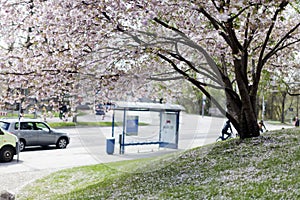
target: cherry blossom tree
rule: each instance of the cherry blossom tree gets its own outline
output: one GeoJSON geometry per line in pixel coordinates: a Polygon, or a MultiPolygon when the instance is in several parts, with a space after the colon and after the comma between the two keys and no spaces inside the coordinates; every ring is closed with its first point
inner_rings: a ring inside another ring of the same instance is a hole
{"type": "MultiPolygon", "coordinates": [[[[175,1],[163,2],[154,1],[146,3],[141,2],[123,5],[123,14],[126,18],[118,19],[117,30],[125,35],[122,41],[126,41],[126,47],[132,47],[136,49],[135,53],[141,55],[149,53],[154,56],[151,61],[157,59],[161,66],[169,65],[174,70],[196,86],[230,119],[242,138],[259,136],[257,124],[257,94],[262,70],[269,61],[276,62],[275,57],[279,57],[284,49],[290,49],[291,54],[299,41],[299,29],[300,23],[295,19],[300,16],[298,10],[293,8],[293,4],[286,1],[249,1],[243,2],[239,1],[183,2],[179,3],[175,1]],[[224,109],[212,95],[208,92],[207,87],[225,90],[227,104],[224,109]],[[136,14],[126,15],[128,11],[136,14]],[[147,21],[146,15],[152,21],[147,21]],[[134,42],[130,43],[131,38],[134,42]]],[[[112,20],[108,10],[105,14],[108,20],[112,20]]],[[[114,4],[120,6],[121,2],[114,4]]],[[[149,66],[155,66],[152,62],[149,66]]],[[[167,71],[165,66],[162,70],[167,71]]]]}
{"type": "Polygon", "coordinates": [[[228,117],[242,138],[259,136],[257,121],[257,95],[262,71],[269,62],[276,62],[286,48],[291,55],[299,42],[299,11],[296,3],[284,0],[278,1],[255,0],[243,1],[179,1],[175,0],[159,1],[86,0],[82,1],[76,0],[26,0],[22,1],[14,0],[2,0],[0,14],[1,20],[0,36],[2,45],[0,54],[2,79],[11,87],[18,88],[21,83],[36,89],[40,88],[37,96],[46,96],[70,92],[76,93],[80,86],[93,88],[95,90],[107,91],[106,94],[121,94],[120,90],[136,92],[138,88],[147,93],[155,93],[155,88],[151,88],[151,81],[172,81],[184,79],[195,86],[228,117]],[[225,91],[226,103],[214,96],[212,90],[225,91]],[[144,84],[148,85],[145,90],[144,84]]]}

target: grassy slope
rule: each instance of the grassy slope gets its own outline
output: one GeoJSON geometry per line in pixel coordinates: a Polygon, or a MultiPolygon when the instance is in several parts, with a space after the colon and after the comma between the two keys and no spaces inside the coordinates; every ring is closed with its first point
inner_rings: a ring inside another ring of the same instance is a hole
{"type": "Polygon", "coordinates": [[[289,129],[276,132],[269,132],[258,138],[248,139],[241,143],[237,140],[226,141],[190,150],[182,153],[156,158],[104,164],[70,169],[57,172],[26,187],[17,199],[133,199],[253,199],[300,199],[300,150],[299,146],[300,136],[300,129],[289,129]]]}

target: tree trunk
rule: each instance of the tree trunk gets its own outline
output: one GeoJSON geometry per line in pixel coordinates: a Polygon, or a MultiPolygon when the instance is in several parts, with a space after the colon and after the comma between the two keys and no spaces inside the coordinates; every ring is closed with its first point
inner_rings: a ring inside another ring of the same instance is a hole
{"type": "Polygon", "coordinates": [[[243,109],[242,114],[241,112],[240,123],[240,132],[239,132],[241,140],[242,139],[254,137],[258,137],[260,134],[257,122],[257,118],[253,116],[254,115],[247,113],[250,111],[247,109],[243,109]]]}
{"type": "MultiPolygon", "coordinates": [[[[230,116],[236,116],[238,117],[230,118],[228,117],[232,123],[235,128],[238,132],[241,139],[256,137],[260,135],[258,126],[257,121],[257,117],[255,113],[253,113],[253,111],[252,104],[243,103],[241,107],[241,109],[236,110],[229,113],[230,116]]],[[[239,106],[235,104],[238,102],[235,102],[229,99],[227,99],[228,103],[229,106],[235,105],[232,107],[236,107],[239,106]]]]}
{"type": "Polygon", "coordinates": [[[257,85],[249,85],[247,77],[247,67],[244,66],[246,62],[241,62],[241,60],[236,60],[234,61],[236,80],[239,90],[240,102],[235,101],[231,101],[227,98],[229,100],[229,104],[236,104],[234,107],[240,106],[240,109],[235,109],[235,113],[228,113],[231,115],[238,116],[237,122],[233,123],[233,125],[239,133],[241,139],[249,138],[253,137],[257,137],[260,135],[259,128],[257,123],[256,104],[257,85]],[[241,70],[242,67],[245,70],[241,70]]]}
{"type": "Polygon", "coordinates": [[[284,123],[285,121],[285,102],[287,93],[285,92],[283,92],[282,95],[282,100],[281,104],[282,102],[281,111],[281,123],[284,123]]]}
{"type": "Polygon", "coordinates": [[[296,112],[296,116],[299,116],[299,94],[297,97],[297,101],[296,112]]]}
{"type": "Polygon", "coordinates": [[[274,120],[275,119],[274,110],[275,109],[274,102],[275,97],[273,92],[272,91],[271,105],[270,119],[274,120]]]}

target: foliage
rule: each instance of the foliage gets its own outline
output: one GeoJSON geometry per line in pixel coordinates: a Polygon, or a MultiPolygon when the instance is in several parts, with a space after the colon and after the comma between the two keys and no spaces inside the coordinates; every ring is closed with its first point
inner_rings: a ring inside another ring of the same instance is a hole
{"type": "Polygon", "coordinates": [[[300,185],[299,172],[300,150],[299,146],[300,134],[299,129],[288,129],[275,132],[268,132],[257,138],[246,139],[241,142],[235,139],[189,150],[178,154],[174,154],[162,157],[103,164],[76,168],[59,171],[25,187],[18,197],[22,199],[55,199],[114,199],[118,198],[125,199],[296,199],[300,198],[300,194],[298,189],[300,185]]]}

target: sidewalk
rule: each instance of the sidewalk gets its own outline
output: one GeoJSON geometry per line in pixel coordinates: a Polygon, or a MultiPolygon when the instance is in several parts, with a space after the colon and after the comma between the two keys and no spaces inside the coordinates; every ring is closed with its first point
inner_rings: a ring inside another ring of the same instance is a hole
{"type": "Polygon", "coordinates": [[[276,130],[285,129],[294,128],[294,127],[293,125],[283,124],[277,124],[271,123],[267,121],[264,121],[266,128],[268,131],[276,130]]]}

